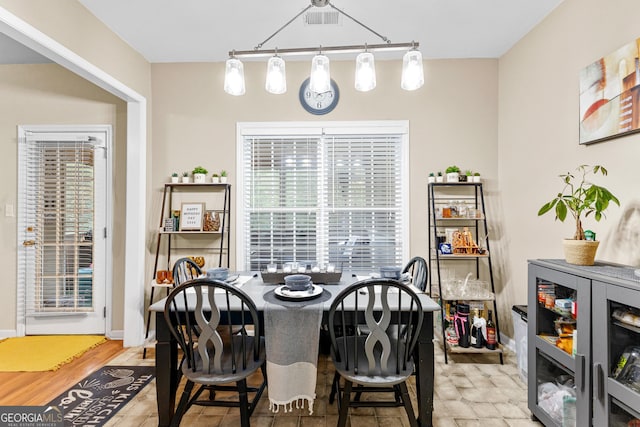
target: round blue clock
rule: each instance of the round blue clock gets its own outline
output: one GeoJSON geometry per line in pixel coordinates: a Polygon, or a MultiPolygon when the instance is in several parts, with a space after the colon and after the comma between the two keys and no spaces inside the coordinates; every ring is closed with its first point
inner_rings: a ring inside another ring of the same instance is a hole
{"type": "Polygon", "coordinates": [[[309,77],[302,84],[299,91],[299,97],[301,105],[310,113],[317,115],[323,115],[332,111],[338,103],[339,99],[339,90],[337,85],[332,78],[330,82],[330,91],[319,93],[312,92],[309,88],[309,77]]]}

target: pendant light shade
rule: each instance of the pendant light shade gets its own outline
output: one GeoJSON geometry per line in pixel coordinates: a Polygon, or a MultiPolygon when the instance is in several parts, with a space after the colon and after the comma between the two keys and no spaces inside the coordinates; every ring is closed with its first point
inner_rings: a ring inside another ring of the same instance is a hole
{"type": "Polygon", "coordinates": [[[245,85],[243,65],[241,61],[235,58],[231,58],[226,61],[225,74],[224,91],[230,95],[239,96],[245,94],[245,85]]]}
{"type": "Polygon", "coordinates": [[[286,84],[286,79],[285,62],[280,56],[273,56],[268,60],[267,69],[267,73],[265,85],[267,92],[274,94],[281,94],[285,93],[287,89],[286,84]]]}
{"type": "Polygon", "coordinates": [[[368,52],[364,52],[359,54],[356,58],[355,83],[355,89],[364,92],[372,90],[376,87],[376,82],[375,63],[373,54],[368,52]]]}
{"type": "Polygon", "coordinates": [[[410,50],[403,56],[403,63],[401,83],[401,88],[410,91],[415,90],[423,86],[424,80],[422,57],[421,53],[417,50],[410,50]]]}
{"type": "Polygon", "coordinates": [[[309,87],[312,92],[319,93],[323,93],[330,90],[330,68],[329,57],[319,54],[312,59],[312,64],[310,76],[310,82],[309,87]]]}

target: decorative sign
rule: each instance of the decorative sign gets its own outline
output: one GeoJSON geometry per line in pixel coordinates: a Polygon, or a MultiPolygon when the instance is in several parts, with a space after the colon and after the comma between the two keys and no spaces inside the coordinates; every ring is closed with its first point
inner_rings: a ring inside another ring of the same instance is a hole
{"type": "Polygon", "coordinates": [[[183,203],[182,206],[180,218],[180,231],[202,231],[203,219],[204,207],[204,203],[183,203]]]}

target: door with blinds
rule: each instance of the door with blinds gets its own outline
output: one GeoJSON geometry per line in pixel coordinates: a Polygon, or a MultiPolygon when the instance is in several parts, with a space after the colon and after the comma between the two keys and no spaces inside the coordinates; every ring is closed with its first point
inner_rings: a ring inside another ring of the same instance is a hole
{"type": "Polygon", "coordinates": [[[23,284],[25,331],[26,335],[49,334],[100,334],[105,332],[105,302],[106,190],[106,134],[101,132],[54,132],[50,133],[27,131],[19,143],[19,184],[18,221],[19,254],[18,279],[23,284]]]}

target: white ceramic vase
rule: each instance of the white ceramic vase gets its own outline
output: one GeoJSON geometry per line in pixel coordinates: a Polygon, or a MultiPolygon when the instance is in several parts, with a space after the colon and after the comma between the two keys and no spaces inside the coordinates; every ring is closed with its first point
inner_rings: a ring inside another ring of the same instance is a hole
{"type": "Polygon", "coordinates": [[[455,172],[451,173],[447,173],[446,175],[446,179],[447,183],[455,183],[459,182],[459,173],[455,172]]]}

